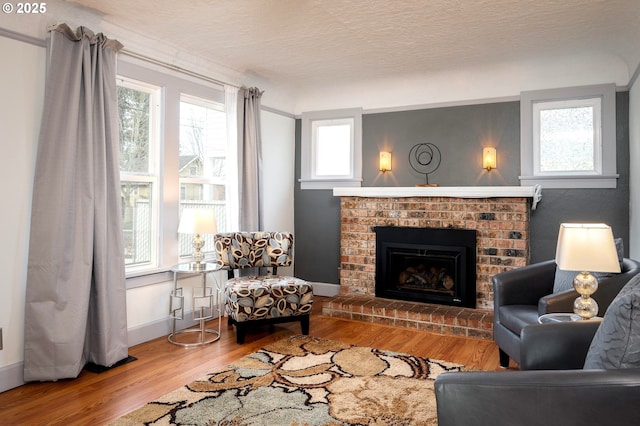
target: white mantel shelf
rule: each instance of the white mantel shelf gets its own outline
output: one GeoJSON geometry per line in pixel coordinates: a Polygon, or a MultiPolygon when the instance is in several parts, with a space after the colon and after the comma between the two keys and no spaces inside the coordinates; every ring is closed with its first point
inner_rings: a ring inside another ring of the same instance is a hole
{"type": "Polygon", "coordinates": [[[534,186],[490,186],[426,187],[337,187],[333,188],[333,196],[367,197],[371,198],[382,197],[400,198],[403,197],[441,197],[474,198],[521,197],[532,198],[532,209],[535,209],[537,204],[541,199],[541,188],[538,184],[534,186]]]}

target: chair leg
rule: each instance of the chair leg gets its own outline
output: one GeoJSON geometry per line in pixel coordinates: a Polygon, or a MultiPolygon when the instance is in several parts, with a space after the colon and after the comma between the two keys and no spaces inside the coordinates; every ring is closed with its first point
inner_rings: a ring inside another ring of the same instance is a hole
{"type": "Polygon", "coordinates": [[[499,359],[500,367],[504,368],[508,368],[509,364],[509,355],[501,349],[499,347],[499,359]]]}
{"type": "Polygon", "coordinates": [[[310,316],[308,315],[304,315],[300,320],[301,326],[301,330],[303,335],[307,335],[309,334],[310,322],[310,316]]]}
{"type": "Polygon", "coordinates": [[[236,340],[237,344],[243,344],[245,339],[245,328],[236,323],[236,328],[235,326],[236,332],[236,340]]]}

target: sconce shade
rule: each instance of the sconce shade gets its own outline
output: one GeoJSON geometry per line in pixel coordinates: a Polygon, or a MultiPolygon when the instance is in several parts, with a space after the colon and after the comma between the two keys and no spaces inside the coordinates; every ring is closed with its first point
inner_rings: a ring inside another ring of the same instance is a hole
{"type": "Polygon", "coordinates": [[[560,269],[574,271],[609,272],[620,273],[620,266],[612,231],[610,226],[600,223],[588,224],[564,223],[560,225],[556,254],[556,263],[560,269]]]}
{"type": "Polygon", "coordinates": [[[379,167],[380,171],[384,172],[392,170],[391,169],[391,152],[381,151],[379,155],[379,167]]]}
{"type": "Polygon", "coordinates": [[[178,233],[189,234],[208,234],[217,232],[217,227],[215,214],[212,209],[200,208],[185,208],[182,212],[179,225],[178,233]]]}
{"type": "Polygon", "coordinates": [[[496,168],[497,163],[497,159],[496,148],[492,147],[484,147],[483,150],[483,168],[489,171],[492,169],[496,168]]]}

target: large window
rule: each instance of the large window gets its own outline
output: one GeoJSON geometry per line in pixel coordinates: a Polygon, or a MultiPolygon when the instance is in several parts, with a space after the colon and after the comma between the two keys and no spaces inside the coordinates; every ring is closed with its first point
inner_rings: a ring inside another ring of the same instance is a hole
{"type": "MultiPolygon", "coordinates": [[[[226,199],[226,160],[227,144],[226,117],[223,105],[207,100],[186,95],[182,95],[180,105],[180,135],[179,152],[180,210],[192,207],[214,209],[216,217],[218,228],[222,230],[226,229],[227,208],[226,199]]],[[[179,256],[190,256],[193,251],[191,244],[192,235],[180,235],[179,256]]],[[[205,235],[205,253],[213,250],[213,235],[205,235]]]]}
{"type": "Polygon", "coordinates": [[[609,85],[529,92],[522,93],[521,110],[521,149],[522,171],[521,182],[526,185],[539,184],[548,188],[614,188],[616,184],[616,163],[615,104],[615,87],[609,85]]]}
{"type": "Polygon", "coordinates": [[[119,121],[122,219],[125,248],[125,262],[129,269],[157,265],[158,213],[158,147],[159,143],[158,112],[160,88],[127,79],[119,79],[117,88],[119,121]]]}
{"type": "MultiPolygon", "coordinates": [[[[164,272],[177,263],[187,261],[186,256],[192,256],[192,236],[177,233],[180,216],[184,207],[207,207],[215,210],[219,230],[223,232],[234,225],[236,214],[230,215],[229,210],[237,211],[237,201],[227,187],[236,185],[236,169],[227,165],[227,152],[235,153],[236,141],[227,136],[227,119],[233,121],[235,115],[227,117],[225,88],[217,83],[184,78],[178,73],[157,71],[126,61],[119,61],[117,86],[120,133],[120,169],[122,204],[122,217],[128,285],[137,286],[166,279],[164,272]]],[[[212,236],[207,236],[204,251],[209,252],[213,249],[212,236]]]]}
{"type": "Polygon", "coordinates": [[[301,181],[301,189],[329,189],[339,186],[360,186],[362,170],[361,161],[362,147],[362,113],[361,109],[342,110],[302,113],[301,181]]]}

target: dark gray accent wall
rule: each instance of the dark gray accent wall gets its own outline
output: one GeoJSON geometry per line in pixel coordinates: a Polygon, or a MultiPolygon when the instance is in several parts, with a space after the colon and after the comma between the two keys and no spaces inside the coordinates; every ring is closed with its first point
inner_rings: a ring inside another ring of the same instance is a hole
{"type": "Polygon", "coordinates": [[[427,182],[425,176],[413,170],[409,163],[409,153],[412,147],[421,143],[431,143],[437,146],[441,153],[441,164],[435,172],[429,175],[429,183],[435,183],[441,186],[508,185],[519,185],[520,159],[520,116],[519,101],[478,105],[371,114],[363,115],[363,186],[413,186],[427,182]],[[497,168],[488,173],[482,167],[482,146],[496,146],[498,159],[497,168]],[[392,171],[384,173],[379,172],[379,151],[390,151],[392,155],[392,171]]]}
{"type": "MultiPolygon", "coordinates": [[[[412,186],[426,182],[425,177],[411,169],[407,155],[415,144],[428,142],[438,145],[442,158],[440,168],[429,176],[429,182],[445,186],[519,185],[520,161],[520,103],[516,101],[475,105],[370,114],[363,114],[363,186],[412,186]],[[489,173],[482,169],[482,146],[493,146],[497,148],[498,167],[489,173]],[[392,171],[385,173],[378,171],[379,152],[383,150],[392,152],[392,171]]],[[[617,170],[620,175],[616,189],[595,189],[565,190],[543,189],[541,202],[531,216],[531,263],[554,258],[559,223],[580,221],[603,222],[612,225],[615,235],[629,241],[629,139],[628,92],[619,92],[616,99],[617,135],[617,170]]],[[[339,284],[340,240],[340,214],[339,197],[333,197],[331,190],[301,190],[297,180],[294,195],[296,247],[296,275],[307,280],[339,284]]],[[[296,180],[300,175],[300,120],[296,120],[296,180]]]]}
{"type": "Polygon", "coordinates": [[[340,198],[333,196],[332,190],[301,190],[299,181],[300,173],[301,119],[297,119],[295,126],[295,174],[296,178],[294,194],[294,228],[295,276],[309,281],[339,284],[340,242],[340,198]]]}

